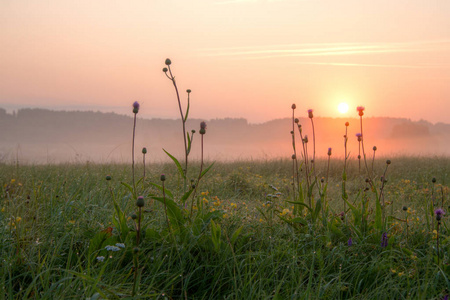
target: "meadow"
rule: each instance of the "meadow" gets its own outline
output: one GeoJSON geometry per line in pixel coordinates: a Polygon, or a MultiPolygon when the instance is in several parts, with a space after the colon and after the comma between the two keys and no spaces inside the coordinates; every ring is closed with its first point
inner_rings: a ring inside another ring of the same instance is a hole
{"type": "Polygon", "coordinates": [[[131,164],[74,164],[22,165],[18,163],[1,163],[0,242],[1,273],[0,277],[1,299],[447,299],[450,288],[450,238],[446,212],[448,208],[450,157],[377,157],[375,149],[364,149],[363,123],[364,107],[357,107],[361,130],[357,137],[359,151],[357,156],[347,154],[347,125],[343,125],[345,158],[334,158],[330,147],[326,157],[316,157],[313,110],[307,111],[313,136],[303,135],[302,126],[295,117],[295,104],[292,108],[292,157],[280,159],[226,162],[204,162],[204,145],[207,141],[207,125],[202,121],[198,132],[186,128],[191,90],[187,90],[187,104],[184,110],[170,65],[167,59],[164,72],[175,88],[181,119],[184,157],[178,159],[165,151],[171,163],[151,163],[146,149],[135,149],[139,102],[133,103],[134,122],[130,136],[132,143],[131,164]],[[190,161],[189,156],[193,142],[201,144],[199,161],[190,161]]]}

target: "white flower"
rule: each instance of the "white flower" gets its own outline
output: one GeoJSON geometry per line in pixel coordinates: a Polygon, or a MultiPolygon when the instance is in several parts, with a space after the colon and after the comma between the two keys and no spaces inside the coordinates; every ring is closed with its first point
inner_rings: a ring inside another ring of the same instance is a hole
{"type": "Polygon", "coordinates": [[[103,262],[105,258],[104,256],[99,256],[96,258],[99,262],[103,262]]]}
{"type": "Polygon", "coordinates": [[[120,248],[125,248],[125,244],[123,243],[117,243],[114,245],[120,248]]]}
{"type": "Polygon", "coordinates": [[[108,251],[112,251],[115,252],[120,251],[120,248],[115,246],[109,245],[104,248],[108,251]]]}

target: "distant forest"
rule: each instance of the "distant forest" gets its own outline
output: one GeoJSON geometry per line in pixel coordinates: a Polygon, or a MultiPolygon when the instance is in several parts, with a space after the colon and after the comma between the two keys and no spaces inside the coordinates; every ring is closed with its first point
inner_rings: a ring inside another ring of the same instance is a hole
{"type": "MultiPolygon", "coordinates": [[[[11,162],[17,159],[29,163],[83,162],[90,161],[102,163],[130,161],[133,118],[132,113],[128,116],[111,113],[75,111],[54,111],[43,109],[21,109],[11,115],[0,107],[0,162],[11,162]]],[[[292,142],[291,138],[292,122],[290,118],[278,119],[260,124],[251,124],[244,119],[227,118],[207,120],[192,119],[187,122],[187,129],[198,131],[200,122],[207,121],[207,132],[204,138],[206,155],[210,160],[269,159],[281,157],[289,158],[292,154],[292,142]]],[[[439,123],[433,124],[426,121],[415,121],[399,118],[363,118],[365,148],[371,150],[376,145],[381,156],[396,155],[450,155],[450,124],[439,123]]],[[[136,150],[138,154],[143,147],[147,147],[150,160],[159,161],[167,159],[162,149],[182,157],[183,139],[180,120],[166,119],[144,119],[138,118],[136,132],[136,150]]],[[[344,147],[345,122],[349,121],[349,148],[353,156],[357,155],[358,145],[355,135],[360,131],[359,119],[329,118],[314,118],[316,137],[316,154],[325,157],[328,147],[333,147],[333,155],[343,157],[344,147]]],[[[311,119],[299,118],[305,135],[312,141],[311,119]]],[[[194,137],[192,155],[193,159],[198,158],[200,136],[196,133],[194,137]]],[[[297,128],[295,137],[299,140],[297,128]]]]}

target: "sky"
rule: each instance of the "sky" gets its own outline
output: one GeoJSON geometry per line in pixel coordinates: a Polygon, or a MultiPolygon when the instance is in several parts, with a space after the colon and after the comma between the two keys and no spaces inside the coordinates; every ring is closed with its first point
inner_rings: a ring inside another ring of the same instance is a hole
{"type": "Polygon", "coordinates": [[[182,95],[182,103],[186,105],[186,89],[192,89],[190,116],[206,120],[225,117],[244,118],[255,123],[291,116],[291,103],[296,103],[298,116],[307,116],[307,109],[314,109],[315,116],[328,117],[357,116],[355,106],[364,106],[368,117],[396,117],[450,123],[450,1],[446,0],[225,0],[133,0],[129,1],[107,0],[86,1],[82,0],[0,0],[0,108],[12,110],[24,107],[32,107],[62,110],[90,110],[130,114],[133,101],[141,102],[140,116],[151,118],[180,118],[174,88],[162,71],[166,57],[172,60],[171,67],[182,95]],[[336,108],[341,102],[349,104],[349,113],[340,113],[336,108]]]}

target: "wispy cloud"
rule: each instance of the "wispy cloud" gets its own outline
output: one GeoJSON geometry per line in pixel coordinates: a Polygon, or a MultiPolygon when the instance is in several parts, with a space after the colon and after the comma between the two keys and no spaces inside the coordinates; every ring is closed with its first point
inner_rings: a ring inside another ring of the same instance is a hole
{"type": "Polygon", "coordinates": [[[442,69],[450,68],[450,65],[434,65],[430,64],[422,65],[412,65],[390,64],[373,64],[351,63],[334,63],[314,62],[296,62],[296,64],[309,65],[313,65],[334,66],[339,66],[360,67],[369,67],[390,68],[399,68],[416,69],[437,68],[444,68],[442,69]]]}
{"type": "Polygon", "coordinates": [[[283,56],[332,56],[337,55],[360,54],[386,53],[403,52],[431,51],[450,50],[450,40],[439,40],[435,41],[408,42],[400,43],[373,43],[369,44],[355,43],[325,43],[280,45],[274,46],[246,47],[214,48],[200,49],[203,55],[210,56],[253,56],[256,58],[269,58],[283,56]]]}
{"type": "MultiPolygon", "coordinates": [[[[226,57],[232,59],[259,60],[280,58],[287,57],[330,57],[383,54],[406,53],[418,52],[417,53],[446,51],[450,51],[450,40],[447,39],[443,40],[419,41],[410,42],[388,43],[315,43],[295,44],[275,45],[251,47],[207,48],[198,50],[202,56],[213,57],[226,57]]],[[[295,63],[304,64],[347,66],[382,67],[417,68],[448,68],[448,66],[438,65],[406,65],[350,63],[310,62],[305,62],[299,61],[295,63]]]]}

